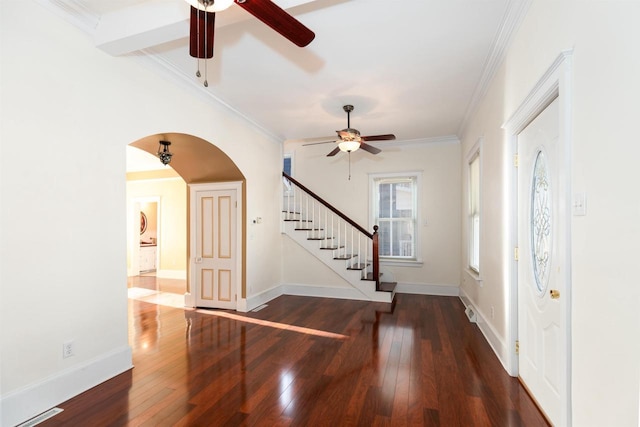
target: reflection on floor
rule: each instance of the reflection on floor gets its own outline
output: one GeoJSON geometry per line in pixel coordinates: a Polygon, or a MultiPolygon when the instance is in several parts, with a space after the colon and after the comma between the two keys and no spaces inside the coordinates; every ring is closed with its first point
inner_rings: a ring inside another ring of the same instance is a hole
{"type": "Polygon", "coordinates": [[[186,290],[186,281],[179,279],[156,278],[155,274],[146,274],[142,275],[128,277],[128,298],[155,304],[177,308],[184,308],[184,294],[186,290]]]}
{"type": "Polygon", "coordinates": [[[184,308],[184,295],[167,292],[158,291],[142,288],[134,287],[128,289],[128,298],[131,299],[176,308],[184,308]]]}

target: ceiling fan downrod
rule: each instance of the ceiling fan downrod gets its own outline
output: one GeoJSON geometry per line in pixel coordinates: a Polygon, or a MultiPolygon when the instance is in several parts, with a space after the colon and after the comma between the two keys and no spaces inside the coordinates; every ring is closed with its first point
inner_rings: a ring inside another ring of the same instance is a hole
{"type": "Polygon", "coordinates": [[[352,105],[345,105],[344,104],[343,109],[347,114],[347,128],[351,129],[350,128],[350,113],[354,110],[354,106],[352,105]]]}

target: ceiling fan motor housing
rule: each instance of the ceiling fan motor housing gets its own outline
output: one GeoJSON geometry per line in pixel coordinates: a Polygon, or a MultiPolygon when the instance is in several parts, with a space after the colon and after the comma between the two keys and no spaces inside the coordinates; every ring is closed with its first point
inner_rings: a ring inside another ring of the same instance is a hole
{"type": "Polygon", "coordinates": [[[347,128],[337,132],[339,135],[342,141],[361,141],[360,133],[357,129],[351,128],[347,128]]]}

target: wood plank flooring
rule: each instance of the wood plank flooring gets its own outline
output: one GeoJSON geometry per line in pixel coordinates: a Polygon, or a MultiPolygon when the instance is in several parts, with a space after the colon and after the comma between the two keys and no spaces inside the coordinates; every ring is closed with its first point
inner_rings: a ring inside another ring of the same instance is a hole
{"type": "Polygon", "coordinates": [[[60,405],[65,411],[44,422],[42,426],[439,426],[547,426],[546,422],[517,379],[508,376],[475,325],[468,321],[458,298],[397,294],[395,304],[290,296],[282,296],[272,301],[262,310],[245,314],[227,311],[203,310],[188,311],[130,299],[130,336],[135,368],[60,405]]]}

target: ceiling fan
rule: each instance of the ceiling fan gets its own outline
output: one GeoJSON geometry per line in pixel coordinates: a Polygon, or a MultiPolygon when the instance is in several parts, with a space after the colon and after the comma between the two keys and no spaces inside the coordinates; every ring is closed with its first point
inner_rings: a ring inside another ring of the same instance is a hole
{"type": "Polygon", "coordinates": [[[334,142],[339,145],[327,155],[327,157],[334,156],[339,152],[342,151],[350,153],[360,148],[372,154],[377,154],[382,151],[378,148],[366,143],[365,141],[395,140],[395,135],[390,134],[367,136],[361,136],[359,130],[350,127],[350,114],[354,109],[354,105],[344,105],[343,109],[347,114],[347,128],[336,131],[339,138],[338,140],[331,140],[306,144],[302,145],[313,145],[334,142]]]}
{"type": "Polygon", "coordinates": [[[186,0],[191,4],[190,27],[190,55],[196,58],[205,59],[213,57],[215,13],[226,9],[234,3],[238,5],[289,40],[300,47],[305,47],[315,38],[315,34],[309,29],[285,11],[270,0],[186,0]]]}

